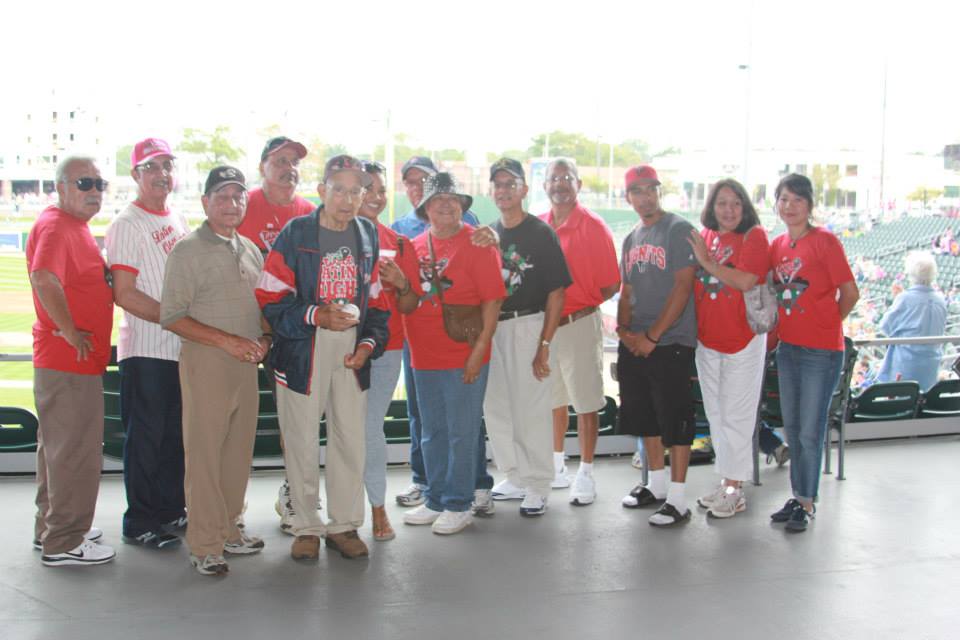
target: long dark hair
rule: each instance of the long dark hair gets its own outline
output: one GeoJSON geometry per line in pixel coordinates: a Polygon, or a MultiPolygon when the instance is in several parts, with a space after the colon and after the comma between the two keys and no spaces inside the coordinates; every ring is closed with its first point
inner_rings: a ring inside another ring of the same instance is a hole
{"type": "Polygon", "coordinates": [[[742,203],[742,218],[740,223],[734,231],[741,235],[751,228],[760,224],[760,219],[743,185],[736,180],[728,178],[719,181],[712,186],[701,215],[701,222],[704,227],[717,232],[719,227],[715,212],[715,204],[721,188],[729,188],[742,203]]]}

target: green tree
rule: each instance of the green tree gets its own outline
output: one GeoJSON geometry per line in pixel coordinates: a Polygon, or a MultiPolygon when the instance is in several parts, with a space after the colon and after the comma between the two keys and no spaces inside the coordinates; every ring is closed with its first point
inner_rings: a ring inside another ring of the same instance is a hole
{"type": "Polygon", "coordinates": [[[131,157],[133,149],[133,145],[125,145],[117,149],[115,159],[116,176],[125,176],[129,175],[132,169],[131,162],[131,157]]]}
{"type": "Polygon", "coordinates": [[[925,186],[919,186],[907,196],[907,200],[913,202],[921,202],[924,209],[926,209],[928,204],[931,200],[935,200],[942,196],[945,191],[941,188],[925,186]]]}
{"type": "Polygon", "coordinates": [[[608,187],[608,183],[600,177],[593,174],[581,176],[584,189],[595,194],[603,194],[607,193],[608,187]]]}
{"type": "Polygon", "coordinates": [[[213,132],[208,132],[192,128],[184,129],[183,139],[177,150],[189,153],[196,154],[202,158],[196,165],[204,174],[219,165],[235,162],[243,155],[242,151],[229,140],[229,127],[221,125],[215,128],[213,132]]]}

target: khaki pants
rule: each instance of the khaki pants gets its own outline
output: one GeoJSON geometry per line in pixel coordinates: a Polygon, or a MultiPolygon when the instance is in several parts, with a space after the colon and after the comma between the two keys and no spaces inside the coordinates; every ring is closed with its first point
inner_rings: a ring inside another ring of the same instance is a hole
{"type": "Polygon", "coordinates": [[[183,407],[183,436],[185,456],[185,475],[184,484],[188,521],[186,541],[192,553],[198,556],[222,554],[226,540],[236,540],[241,536],[235,522],[242,511],[254,446],[259,398],[256,365],[238,361],[220,349],[184,341],[179,366],[183,407]]]}
{"type": "Polygon", "coordinates": [[[312,374],[308,395],[300,394],[281,385],[277,385],[277,403],[280,426],[285,446],[285,461],[292,505],[295,513],[291,523],[295,534],[323,536],[327,533],[341,533],[359,528],[363,523],[365,507],[363,481],[365,462],[365,434],[366,394],[361,390],[354,371],[343,366],[344,357],[353,352],[356,328],[341,332],[316,329],[312,374]],[[326,491],[330,521],[326,527],[315,509],[319,490],[319,426],[322,413],[326,413],[327,438],[326,457],[326,491]]]}
{"type": "Polygon", "coordinates": [[[554,475],[552,441],[552,410],[554,387],[553,376],[558,376],[555,357],[550,355],[551,376],[540,382],[533,374],[532,363],[539,346],[544,314],[539,313],[499,322],[494,336],[487,388],[483,408],[485,424],[497,465],[513,485],[533,491],[544,497],[548,496],[554,475]]]}
{"type": "Polygon", "coordinates": [[[98,375],[85,375],[40,368],[34,370],[34,392],[39,422],[37,458],[37,483],[35,536],[42,541],[44,555],[67,552],[81,544],[93,521],[100,481],[104,427],[104,411],[102,377],[98,375]]]}

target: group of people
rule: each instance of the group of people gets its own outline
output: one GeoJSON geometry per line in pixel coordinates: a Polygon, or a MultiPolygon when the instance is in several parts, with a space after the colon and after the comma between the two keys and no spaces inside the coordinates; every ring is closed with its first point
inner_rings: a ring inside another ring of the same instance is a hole
{"type": "Polygon", "coordinates": [[[777,209],[789,230],[770,244],[743,186],[730,179],[713,185],[698,233],[685,219],[661,209],[659,175],[649,164],[631,168],[624,177],[627,199],[641,218],[617,257],[612,234],[602,219],[579,203],[580,177],[572,159],[551,160],[543,183],[552,208],[538,218],[522,209],[529,187],[522,163],[506,157],[490,166],[490,190],[501,217],[490,226],[480,226],[458,181],[423,156],[407,160],[400,173],[412,210],[389,227],[378,220],[386,205],[386,166],[342,155],[327,160],[316,207],[296,194],[305,146],[284,136],[268,140],[260,157],[261,188],[250,189],[241,170],[225,165],[209,171],[202,199],[206,220],[194,231],[166,203],[175,186],[176,158],[165,141],[151,137],[134,145],[131,164],[138,195],[107,229],[105,261],[86,223],[99,211],[106,184],[92,158],[68,157],[57,170],[58,203],[42,212],[30,233],[26,255],[36,308],[34,360],[39,433],[36,543],[47,566],[101,564],[116,557],[92,523],[99,481],[103,415],[101,375],[109,360],[114,301],[124,310],[117,350],[125,431],[123,541],[158,550],[186,543],[198,573],[219,576],[229,571],[225,556],[258,553],[265,543],[244,529],[243,510],[257,424],[259,363],[269,372],[280,426],[286,475],[276,505],[294,559],[317,559],[321,542],[348,559],[369,555],[358,533],[369,501],[375,541],[396,536],[386,512],[386,449],[383,422],[402,369],[407,392],[412,483],[396,497],[406,525],[429,525],[435,534],[456,534],[505,501],[518,501],[521,516],[543,516],[552,489],[569,488],[569,503],[586,507],[597,497],[593,463],[603,396],[600,304],[618,293],[620,431],[643,437],[650,479],[622,498],[625,508],[654,508],[649,524],[669,527],[690,519],[684,485],[695,428],[690,373],[695,360],[722,479],[716,489],[696,501],[717,518],[745,510],[744,493],[767,339],[749,327],[743,293],[771,279],[777,292],[781,404],[790,451],[793,497],[772,518],[799,532],[813,515],[829,398],[837,381],[844,348],[841,323],[859,295],[839,241],[812,223],[813,188],[803,175],[787,175],[777,188],[777,209]],[[581,460],[575,473],[567,474],[563,449],[570,406],[576,415],[581,460]],[[319,424],[326,423],[325,480],[327,518],[321,517],[319,424]],[[496,484],[487,469],[486,436],[502,478],[496,484]],[[670,482],[663,460],[670,447],[670,482]]]}

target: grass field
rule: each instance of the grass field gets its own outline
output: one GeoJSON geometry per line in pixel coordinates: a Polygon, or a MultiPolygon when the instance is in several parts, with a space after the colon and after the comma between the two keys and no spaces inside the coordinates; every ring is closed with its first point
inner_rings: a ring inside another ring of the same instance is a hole
{"type": "MultiPolygon", "coordinates": [[[[21,253],[20,254],[0,255],[0,353],[29,353],[31,349],[31,327],[35,319],[24,257],[21,253]]],[[[32,387],[33,368],[31,362],[0,362],[0,405],[24,407],[34,411],[32,387]]]]}

